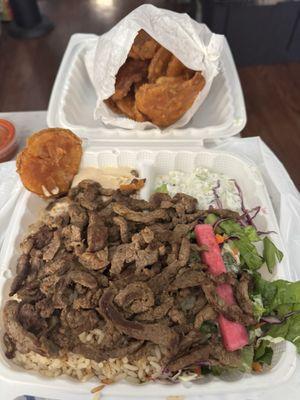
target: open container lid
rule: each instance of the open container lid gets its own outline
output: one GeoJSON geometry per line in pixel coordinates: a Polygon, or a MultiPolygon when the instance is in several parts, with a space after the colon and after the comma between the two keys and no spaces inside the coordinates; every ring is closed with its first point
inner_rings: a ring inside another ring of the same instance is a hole
{"type": "Polygon", "coordinates": [[[213,81],[211,89],[206,99],[190,122],[184,127],[164,132],[158,129],[138,130],[130,130],[107,126],[98,120],[94,120],[93,114],[96,103],[96,94],[88,75],[84,62],[84,55],[95,43],[98,35],[86,34],[76,34],[71,37],[58,72],[51,94],[47,116],[47,123],[49,127],[62,127],[70,129],[80,136],[93,141],[106,141],[131,144],[167,144],[175,147],[184,143],[188,146],[197,143],[202,144],[204,139],[223,139],[239,134],[246,124],[246,113],[243,95],[238,75],[228,43],[225,38],[221,59],[220,71],[213,81]]]}

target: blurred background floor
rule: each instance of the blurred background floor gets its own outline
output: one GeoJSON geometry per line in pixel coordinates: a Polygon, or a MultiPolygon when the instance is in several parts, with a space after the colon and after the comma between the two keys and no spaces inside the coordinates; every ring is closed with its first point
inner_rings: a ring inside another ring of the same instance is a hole
{"type": "MultiPolygon", "coordinates": [[[[10,37],[4,25],[0,39],[0,112],[39,110],[47,109],[50,94],[61,59],[70,37],[74,33],[93,33],[100,34],[107,31],[130,11],[145,2],[136,0],[39,0],[39,4],[42,13],[46,14],[55,24],[55,29],[47,35],[38,39],[24,40],[17,40],[10,37]]],[[[300,63],[290,63],[279,65],[240,67],[238,70],[245,98],[248,120],[241,136],[260,136],[275,153],[284,164],[298,188],[300,187],[300,63]]],[[[178,0],[154,0],[147,3],[181,12],[190,11],[194,12],[186,2],[178,0]]]]}

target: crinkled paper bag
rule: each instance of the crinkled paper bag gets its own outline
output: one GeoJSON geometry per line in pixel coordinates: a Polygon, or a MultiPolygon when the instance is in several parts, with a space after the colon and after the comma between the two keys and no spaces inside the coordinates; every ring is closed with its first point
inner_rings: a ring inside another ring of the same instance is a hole
{"type": "Polygon", "coordinates": [[[158,42],[172,53],[187,67],[193,70],[202,72],[206,82],[204,87],[197,97],[191,108],[177,121],[165,129],[170,129],[182,127],[188,123],[204,101],[209,92],[214,77],[218,74],[220,55],[222,50],[224,37],[210,32],[206,25],[197,23],[186,14],[181,14],[167,10],[157,8],[151,5],[142,5],[128,15],[104,35],[99,36],[97,43],[85,56],[85,62],[89,75],[97,94],[97,102],[94,112],[94,119],[99,119],[105,124],[130,129],[158,128],[150,122],[138,122],[117,114],[110,110],[103,101],[115,93],[115,77],[119,69],[125,62],[134,40],[139,30],[143,29],[158,42]]]}

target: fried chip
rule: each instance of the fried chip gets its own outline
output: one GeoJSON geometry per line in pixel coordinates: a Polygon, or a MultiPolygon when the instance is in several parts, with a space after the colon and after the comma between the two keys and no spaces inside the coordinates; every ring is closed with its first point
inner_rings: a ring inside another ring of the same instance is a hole
{"type": "Polygon", "coordinates": [[[122,114],[122,113],[118,107],[115,102],[112,98],[112,97],[109,98],[104,100],[104,103],[114,112],[118,114],[122,114]]]}
{"type": "Polygon", "coordinates": [[[171,77],[182,76],[186,79],[190,79],[193,76],[194,72],[185,66],[178,58],[173,55],[172,56],[167,67],[166,76],[171,77]]]}
{"type": "Polygon", "coordinates": [[[200,91],[201,91],[205,84],[205,80],[200,72],[196,72],[191,80],[183,80],[177,77],[164,77],[159,79],[158,83],[142,85],[138,90],[135,97],[137,109],[145,115],[155,124],[160,127],[165,127],[171,125],[184,115],[187,110],[191,107],[200,91]]]}
{"type": "Polygon", "coordinates": [[[78,171],[82,154],[81,140],[73,133],[70,130],[58,128],[48,128],[34,134],[27,140],[25,149],[17,156],[17,170],[24,186],[30,191],[44,198],[54,197],[62,194],[68,191],[75,175],[78,171]]]}
{"type": "Polygon", "coordinates": [[[154,55],[159,46],[159,45],[148,33],[143,30],[140,30],[134,40],[134,42],[129,53],[129,57],[134,58],[132,59],[146,60],[151,59],[154,55]]]}
{"type": "Polygon", "coordinates": [[[122,112],[127,116],[132,119],[138,122],[142,122],[146,121],[146,120],[143,114],[137,109],[134,96],[133,94],[130,94],[120,100],[116,101],[117,106],[121,112],[122,112]]]}
{"type": "Polygon", "coordinates": [[[172,56],[172,55],[168,50],[161,46],[155,54],[151,61],[149,65],[148,72],[148,78],[149,82],[155,82],[158,77],[166,75],[167,68],[172,56]]]}
{"type": "Polygon", "coordinates": [[[111,97],[113,101],[119,100],[126,96],[129,92],[133,84],[142,81],[147,75],[147,70],[148,64],[146,61],[138,60],[127,58],[126,62],[121,66],[116,76],[115,93],[111,97]]]}

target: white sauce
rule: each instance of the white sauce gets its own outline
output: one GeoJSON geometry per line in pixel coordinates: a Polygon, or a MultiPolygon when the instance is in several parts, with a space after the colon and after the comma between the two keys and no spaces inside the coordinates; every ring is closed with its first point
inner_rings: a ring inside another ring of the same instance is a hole
{"type": "Polygon", "coordinates": [[[240,211],[241,207],[240,197],[234,183],[230,178],[223,174],[212,172],[205,168],[198,167],[191,173],[187,173],[179,171],[170,171],[167,175],[156,177],[155,186],[156,189],[164,185],[170,195],[172,196],[179,192],[185,193],[194,197],[198,200],[199,209],[206,209],[210,206],[216,207],[215,198],[213,190],[220,182],[220,186],[217,190],[217,194],[219,195],[223,208],[227,208],[236,211],[240,211]]]}
{"type": "Polygon", "coordinates": [[[86,167],[80,169],[78,174],[73,178],[72,187],[78,185],[82,180],[89,179],[100,183],[104,188],[117,189],[123,184],[127,184],[131,182],[135,177],[131,172],[133,168],[127,167],[104,167],[100,168],[92,167],[86,167]]]}

